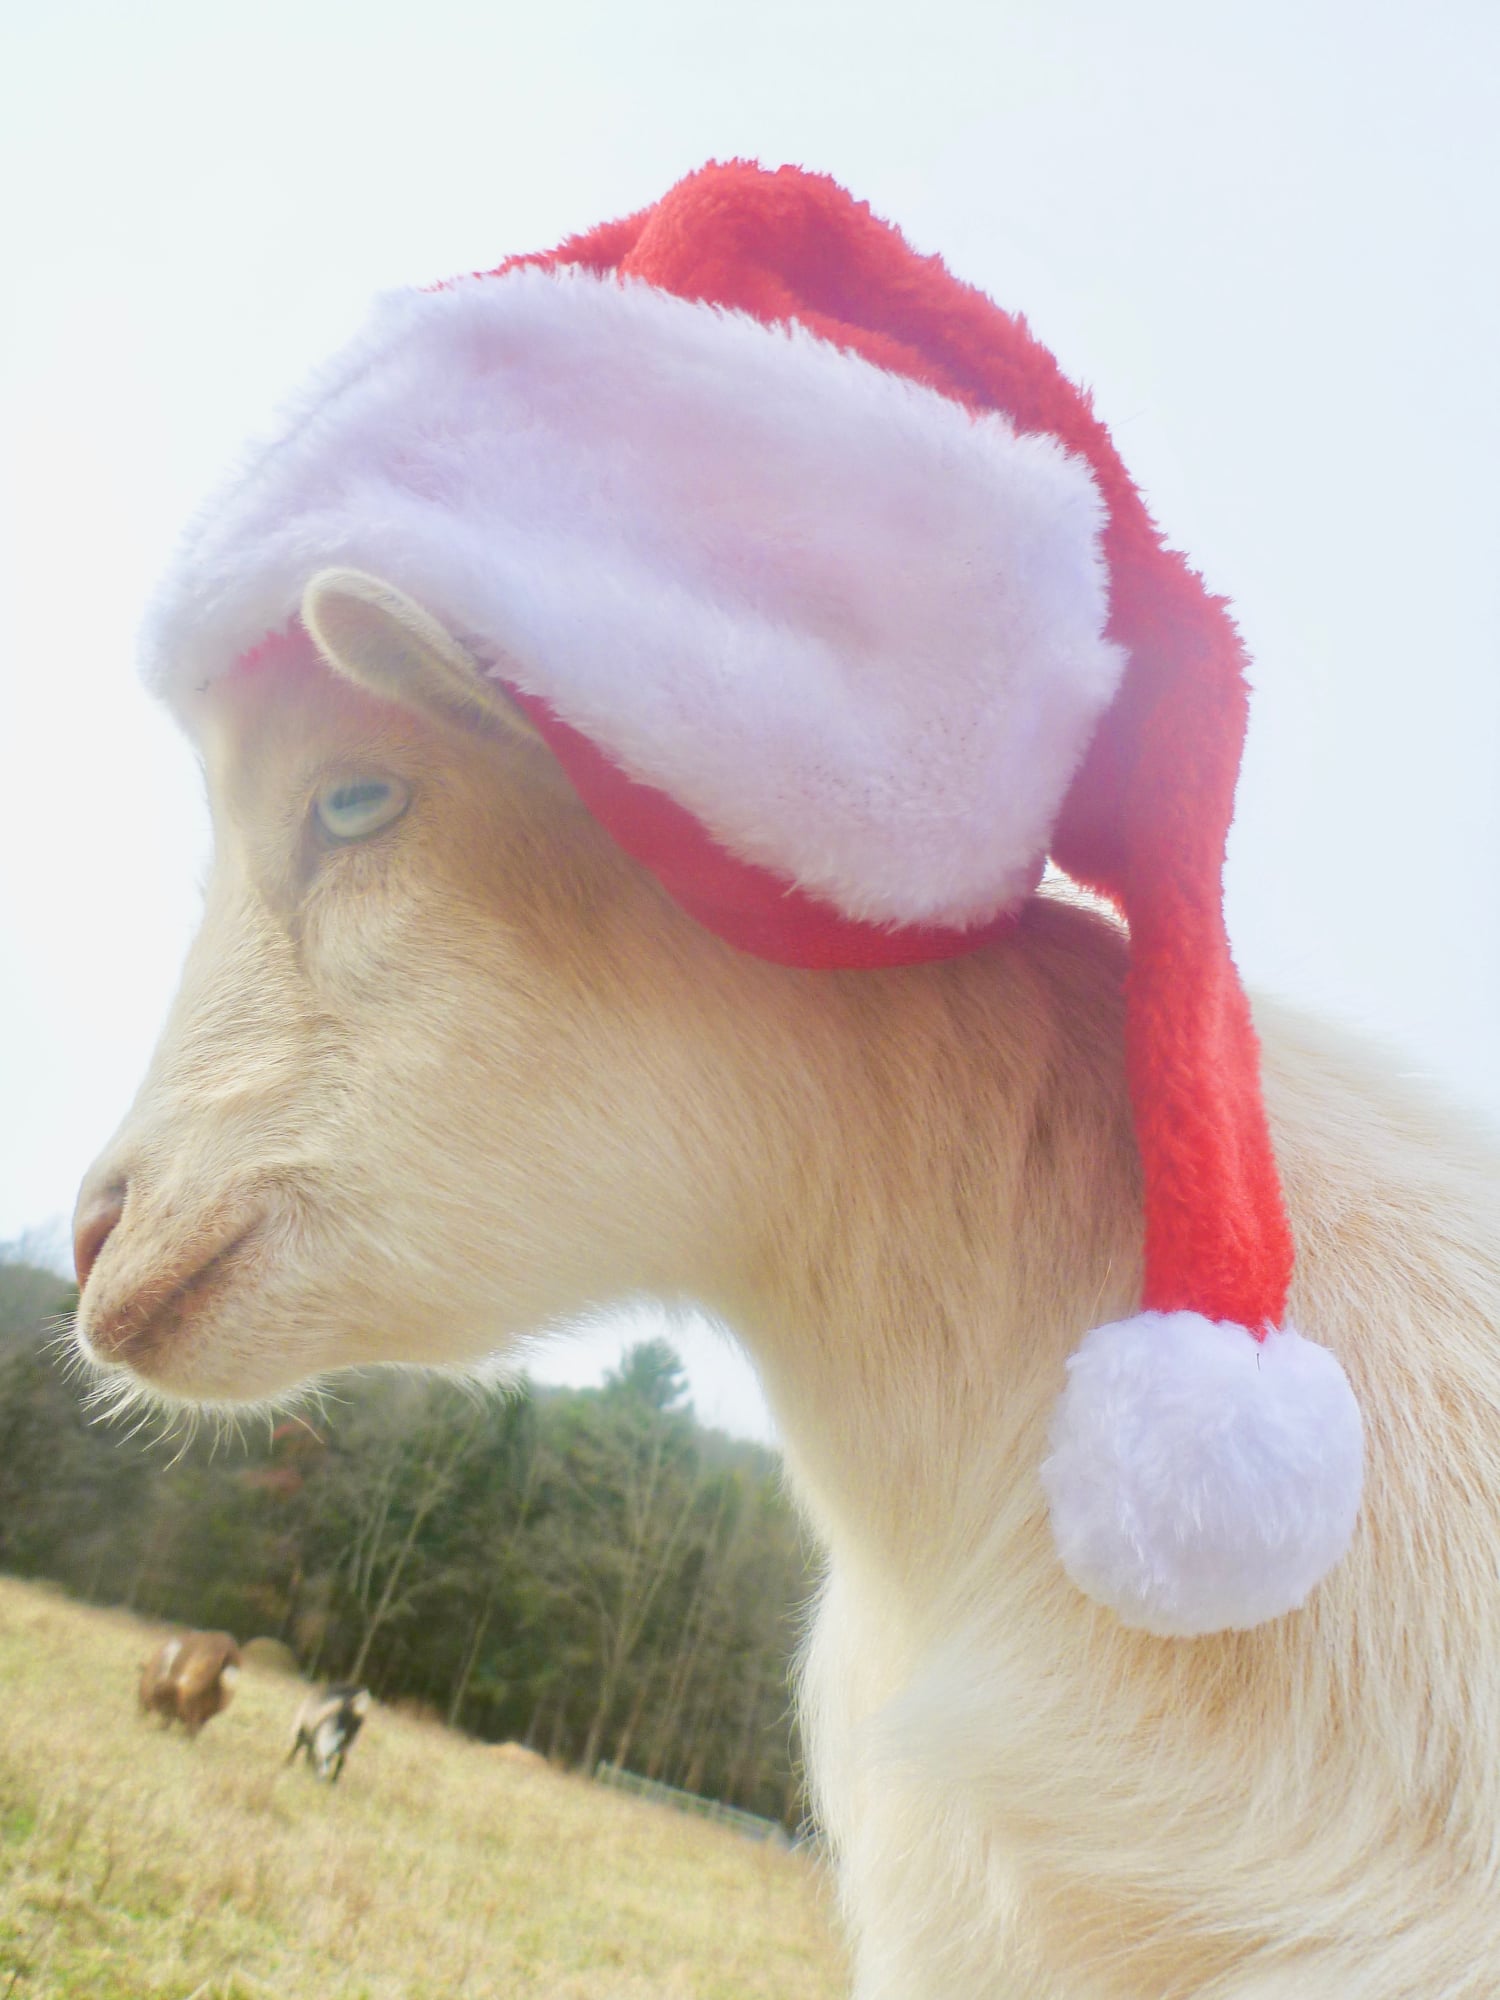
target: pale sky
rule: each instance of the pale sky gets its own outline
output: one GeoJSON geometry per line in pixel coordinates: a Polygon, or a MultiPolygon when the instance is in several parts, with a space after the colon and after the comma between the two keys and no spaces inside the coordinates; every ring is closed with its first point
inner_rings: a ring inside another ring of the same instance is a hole
{"type": "MultiPolygon", "coordinates": [[[[133,637],[144,601],[186,516],[284,395],[357,325],[374,291],[484,266],[646,203],[704,158],[745,155],[825,169],[1029,322],[1095,399],[1168,535],[1234,603],[1254,659],[1257,695],[1229,871],[1230,928],[1247,982],[1379,1035],[1401,1067],[1500,1117],[1500,501],[1500,9],[1492,1],[1009,0],[715,7],[710,0],[550,0],[546,6],[262,0],[253,8],[52,3],[7,29],[0,67],[0,754],[0,1240],[68,1210],[80,1174],[128,1104],[166,1007],[196,912],[207,842],[193,759],[134,682],[133,637]]],[[[752,1383],[708,1334],[689,1355],[699,1409],[740,1429],[764,1427],[752,1383]]]]}

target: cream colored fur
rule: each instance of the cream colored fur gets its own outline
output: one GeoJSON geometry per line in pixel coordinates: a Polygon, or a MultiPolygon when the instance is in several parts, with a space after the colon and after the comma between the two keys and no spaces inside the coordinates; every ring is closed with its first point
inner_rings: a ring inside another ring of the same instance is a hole
{"type": "Polygon", "coordinates": [[[259,1398],[355,1360],[472,1361],[544,1322],[639,1291],[700,1302],[731,1325],[755,1358],[785,1436],[790,1481],[829,1558],[801,1680],[812,1783],[837,1859],[863,2000],[1494,2000],[1500,1980],[1500,1292],[1496,1154],[1364,1057],[1290,1015],[1263,1009],[1268,1097],[1299,1244],[1295,1320],[1343,1359],[1368,1422],[1368,1496],[1352,1553],[1302,1613],[1252,1633],[1167,1642],[1128,1632],[1073,1591],[1055,1561],[1038,1480],[1047,1417],[1082,1329],[1137,1305],[1140,1212],[1119,1042],[1124,941],[1105,919],[1059,900],[1034,901],[1014,942],[966,961],[881,974],[803,975],[745,960],[690,924],[599,833],[535,743],[457,726],[440,702],[396,707],[342,682],[266,669],[218,685],[197,714],[217,823],[217,864],[181,994],[140,1097],[89,1184],[126,1183],[126,1207],[84,1293],[81,1328],[97,1353],[182,1398],[259,1398]],[[310,815],[320,784],[390,771],[413,787],[405,818],[369,842],[329,848],[310,815]]]}

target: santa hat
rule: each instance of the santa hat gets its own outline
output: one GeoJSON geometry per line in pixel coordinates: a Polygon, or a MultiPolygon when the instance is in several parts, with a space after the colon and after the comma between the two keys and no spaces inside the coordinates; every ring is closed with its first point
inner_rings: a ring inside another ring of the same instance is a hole
{"type": "Polygon", "coordinates": [[[824,178],[736,163],[703,168],[643,212],[485,274],[387,299],[290,420],[197,523],[161,596],[147,637],[149,671],[170,694],[211,678],[294,624],[313,576],[340,564],[376,574],[441,619],[526,711],[597,818],[691,915],[744,951],[799,967],[877,967],[967,952],[1009,927],[1048,858],[1119,907],[1130,928],[1125,1055],[1145,1192],[1143,1311],[1087,1333],[1070,1362],[1042,1475],[1060,1556],[1077,1585],[1137,1627],[1177,1636],[1252,1626],[1297,1607],[1348,1546],[1360,1498],[1360,1416],[1339,1363],[1286,1323],[1293,1252],[1261,1099],[1257,1044],[1222,920],[1222,864],[1246,721],[1243,649],[1225,605],[1160,538],[1091,403],[1026,329],[824,178]]]}

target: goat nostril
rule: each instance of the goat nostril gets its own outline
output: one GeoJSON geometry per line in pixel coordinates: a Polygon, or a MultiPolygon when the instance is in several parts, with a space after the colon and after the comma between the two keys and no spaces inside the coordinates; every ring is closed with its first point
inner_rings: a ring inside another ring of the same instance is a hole
{"type": "Polygon", "coordinates": [[[80,1290],[84,1287],[103,1247],[122,1216],[126,1191],[123,1183],[115,1183],[85,1200],[81,1198],[74,1220],[74,1247],[75,1269],[80,1290]]]}

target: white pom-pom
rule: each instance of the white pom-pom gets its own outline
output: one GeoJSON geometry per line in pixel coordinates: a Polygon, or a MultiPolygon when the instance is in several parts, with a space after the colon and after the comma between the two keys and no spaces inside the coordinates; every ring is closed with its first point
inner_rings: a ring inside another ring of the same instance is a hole
{"type": "Polygon", "coordinates": [[[1056,1544],[1067,1573],[1083,1592],[1112,1609],[1128,1625],[1167,1637],[1250,1628],[1297,1608],[1348,1548],[1359,1506],[1363,1465],[1362,1423],[1349,1382],[1334,1355],[1288,1328],[1258,1342],[1246,1329],[1185,1312],[1143,1314],[1091,1330],[1069,1362],[1067,1384],[1053,1415],[1050,1455],[1042,1469],[1056,1544]]]}

